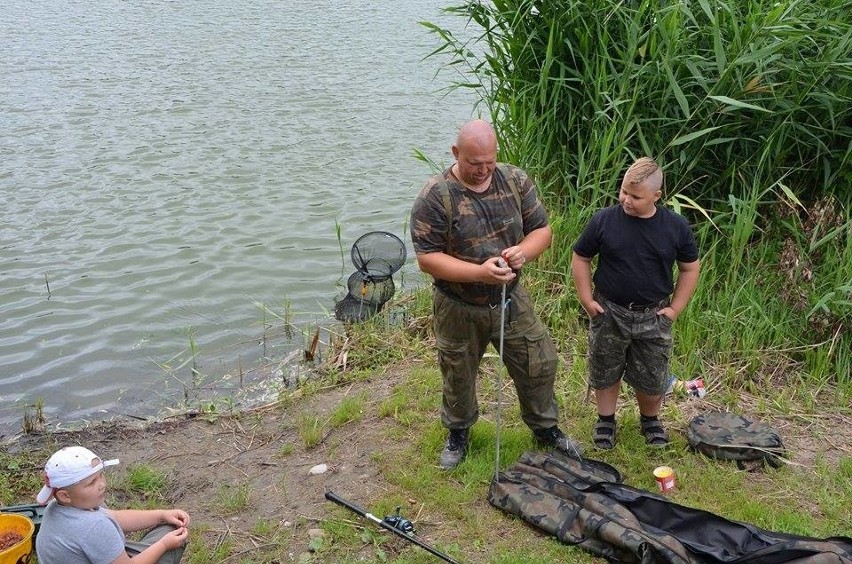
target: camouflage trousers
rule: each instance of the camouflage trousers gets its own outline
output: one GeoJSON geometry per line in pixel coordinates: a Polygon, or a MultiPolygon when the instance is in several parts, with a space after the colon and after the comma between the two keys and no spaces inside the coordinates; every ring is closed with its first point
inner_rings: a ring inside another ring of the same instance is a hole
{"type": "Polygon", "coordinates": [[[657,307],[637,313],[596,295],[598,300],[606,310],[591,319],[589,330],[589,354],[590,386],[594,389],[602,389],[610,387],[622,378],[635,389],[649,395],[660,395],[665,393],[668,382],[669,364],[672,347],[672,321],[666,316],[657,314],[657,307]]]}
{"type": "MultiPolygon", "coordinates": [[[[433,293],[433,305],[438,362],[443,378],[443,394],[441,418],[443,425],[451,429],[470,428],[478,418],[479,410],[476,394],[476,382],[479,365],[489,343],[499,352],[501,312],[499,305],[494,307],[470,305],[453,299],[434,288],[433,293]]],[[[545,325],[535,316],[529,296],[525,290],[518,285],[507,301],[503,342],[503,360],[514,383],[519,400],[522,419],[532,430],[549,428],[557,424],[558,410],[554,393],[557,359],[555,346],[545,325]]]]}

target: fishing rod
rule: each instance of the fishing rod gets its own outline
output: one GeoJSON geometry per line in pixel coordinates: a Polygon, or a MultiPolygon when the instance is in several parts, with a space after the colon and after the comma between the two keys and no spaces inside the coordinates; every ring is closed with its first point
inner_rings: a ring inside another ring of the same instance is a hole
{"type": "Polygon", "coordinates": [[[397,508],[396,514],[392,516],[388,516],[383,519],[378,518],[359,506],[342,498],[330,490],[325,493],[325,498],[338,504],[375,523],[383,528],[424,549],[439,558],[452,564],[458,564],[458,562],[447,555],[430,546],[414,535],[414,528],[412,523],[399,514],[399,508],[397,508]]]}

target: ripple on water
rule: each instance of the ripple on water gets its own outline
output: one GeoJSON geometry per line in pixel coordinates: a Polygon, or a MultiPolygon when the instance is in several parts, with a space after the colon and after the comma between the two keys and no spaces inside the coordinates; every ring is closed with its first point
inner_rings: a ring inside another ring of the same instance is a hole
{"type": "Polygon", "coordinates": [[[260,358],[266,321],[256,302],[280,310],[285,302],[308,324],[330,311],[350,272],[349,247],[364,232],[381,229],[402,236],[412,199],[431,170],[411,157],[414,146],[439,162],[448,162],[453,127],[471,114],[473,99],[462,93],[443,97],[434,93],[446,83],[430,81],[439,61],[420,61],[436,44],[417,21],[442,19],[438,0],[411,0],[402,11],[397,2],[342,0],[331,5],[304,0],[251,2],[128,2],[112,0],[58,3],[5,0],[0,25],[0,106],[0,183],[4,201],[0,215],[0,435],[19,424],[23,404],[41,397],[53,420],[70,420],[119,411],[146,413],[182,397],[188,384],[189,332],[193,334],[202,371],[213,379],[260,358]]]}

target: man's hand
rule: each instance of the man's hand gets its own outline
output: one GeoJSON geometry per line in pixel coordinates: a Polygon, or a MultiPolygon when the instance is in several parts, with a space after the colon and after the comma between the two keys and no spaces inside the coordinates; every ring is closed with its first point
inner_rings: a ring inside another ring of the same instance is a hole
{"type": "Polygon", "coordinates": [[[521,247],[516,245],[517,246],[510,247],[502,251],[501,256],[512,270],[520,270],[527,260],[527,257],[521,247]]]}
{"type": "Polygon", "coordinates": [[[489,259],[482,264],[485,273],[484,278],[480,281],[490,284],[505,284],[514,279],[517,275],[502,257],[494,257],[489,259]]]}

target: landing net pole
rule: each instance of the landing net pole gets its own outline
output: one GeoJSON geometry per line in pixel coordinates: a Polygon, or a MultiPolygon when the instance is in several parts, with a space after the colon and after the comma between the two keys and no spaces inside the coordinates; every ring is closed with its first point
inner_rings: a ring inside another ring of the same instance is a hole
{"type": "Polygon", "coordinates": [[[506,283],[502,285],[501,306],[499,348],[499,355],[500,363],[497,370],[497,387],[496,430],[495,473],[495,481],[499,481],[500,463],[501,429],[501,407],[502,385],[502,373],[504,365],[503,359],[506,306],[506,283]]]}

